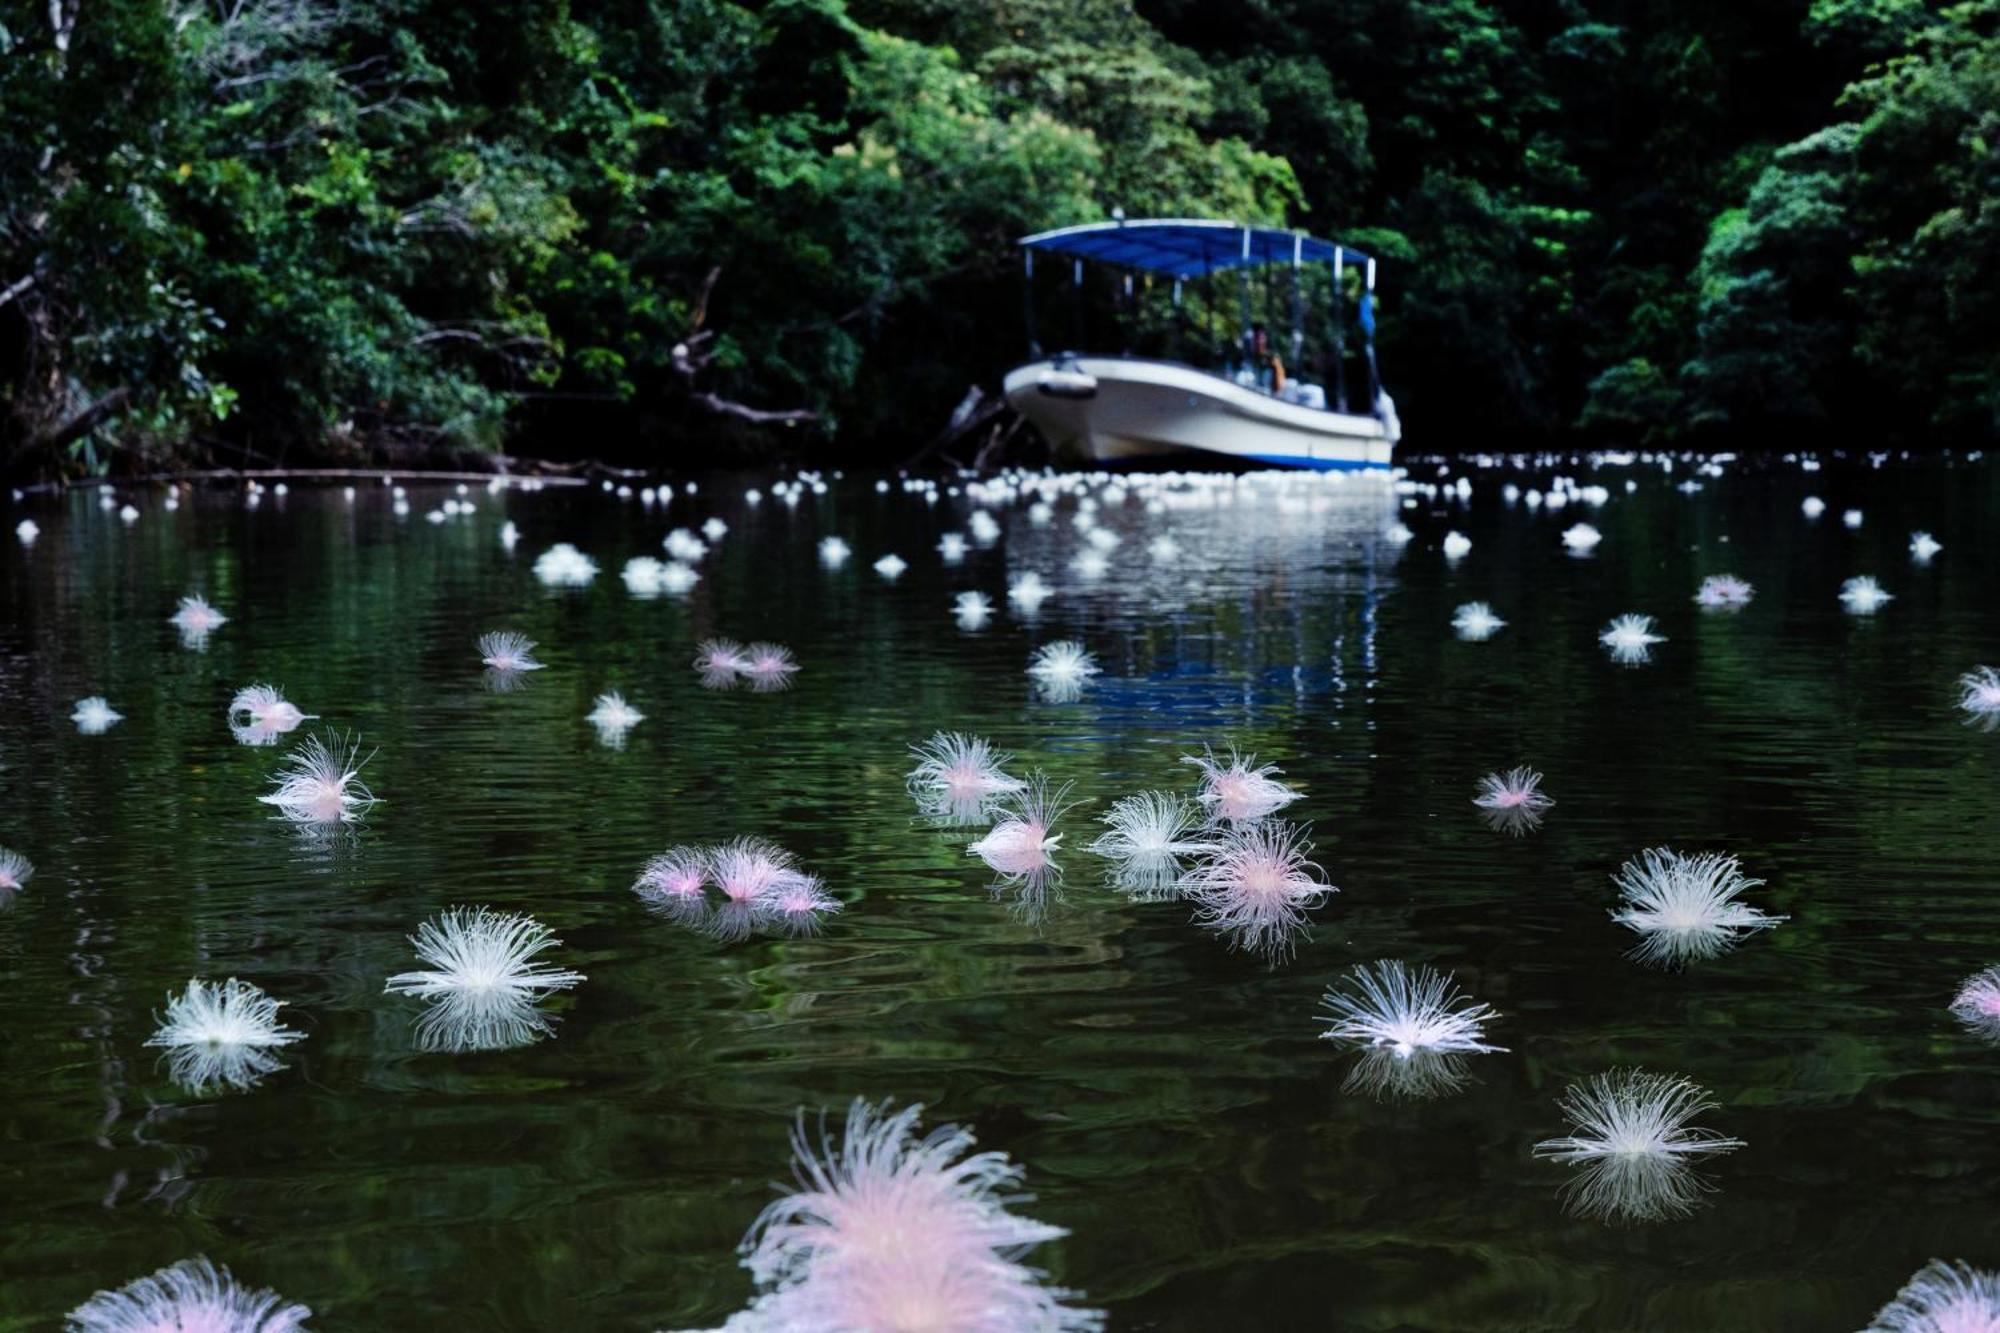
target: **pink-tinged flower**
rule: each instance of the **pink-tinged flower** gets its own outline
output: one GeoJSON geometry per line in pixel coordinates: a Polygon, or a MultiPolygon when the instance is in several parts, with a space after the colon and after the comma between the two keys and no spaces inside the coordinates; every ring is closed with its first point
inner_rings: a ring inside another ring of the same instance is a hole
{"type": "Polygon", "coordinates": [[[748,659],[742,646],[732,640],[717,638],[703,641],[699,644],[693,665],[700,674],[703,687],[713,689],[733,688],[748,666],[748,659]]]}
{"type": "Polygon", "coordinates": [[[309,717],[284,698],[278,689],[267,685],[252,685],[238,691],[228,708],[228,720],[233,736],[241,743],[258,746],[275,744],[278,738],[294,730],[309,717]]]}
{"type": "Polygon", "coordinates": [[[705,915],[708,906],[705,890],[710,874],[707,852],[697,847],[676,847],[649,860],[633,885],[633,891],[650,906],[671,919],[684,924],[691,924],[705,915]]]}
{"type": "Polygon", "coordinates": [[[996,750],[983,738],[941,731],[910,751],[919,761],[906,777],[906,787],[924,815],[956,824],[983,823],[1001,797],[1023,790],[1025,784],[1002,771],[1011,756],[996,750]]]}
{"type": "Polygon", "coordinates": [[[1202,787],[1196,798],[1207,809],[1211,821],[1244,824],[1260,820],[1298,799],[1302,793],[1272,779],[1271,775],[1284,771],[1275,765],[1256,765],[1254,755],[1239,755],[1232,746],[1226,761],[1219,759],[1211,748],[1206,747],[1202,756],[1182,756],[1181,762],[1196,766],[1201,772],[1202,787]]]}
{"type": "Polygon", "coordinates": [[[357,821],[378,800],[358,776],[367,759],[361,756],[357,739],[334,737],[330,741],[313,736],[288,756],[273,779],[276,789],[258,800],[277,807],[281,816],[297,824],[320,825],[357,821]]]}
{"type": "Polygon", "coordinates": [[[1524,765],[1503,773],[1490,774],[1480,780],[1479,794],[1473,799],[1492,828],[1519,836],[1539,826],[1545,811],[1556,802],[1538,789],[1542,776],[1524,765]]]}
{"type": "Polygon", "coordinates": [[[752,1306],[730,1326],[797,1333],[919,1333],[949,1330],[1052,1333],[1090,1333],[1103,1327],[1103,1314],[1065,1304],[1074,1294],[1045,1284],[1044,1275],[1020,1262],[1026,1250],[1064,1236],[1065,1230],[1011,1213],[1006,1205],[1019,1200],[1024,1173],[1002,1152],[975,1153],[972,1133],[952,1124],[918,1138],[919,1105],[897,1112],[856,1099],[849,1111],[844,1134],[837,1145],[822,1131],[818,1145],[810,1140],[802,1114],[792,1136],[798,1188],[767,1205],[744,1238],[742,1259],[761,1291],[752,1306]]]}
{"type": "Polygon", "coordinates": [[[1044,880],[1061,878],[1061,870],[1053,858],[1063,835],[1053,830],[1057,820],[1077,803],[1064,800],[1071,788],[1068,783],[1052,790],[1045,775],[1036,772],[1009,800],[1001,817],[985,837],[969,845],[967,853],[979,858],[999,875],[1003,883],[1038,887],[1044,880]]]}
{"type": "Polygon", "coordinates": [[[525,636],[514,632],[493,632],[481,636],[477,645],[482,655],[482,662],[497,673],[512,673],[539,670],[545,666],[531,656],[536,644],[525,636]]]}
{"type": "Polygon", "coordinates": [[[1864,1333],[2000,1333],[2000,1273],[1975,1269],[1961,1261],[1954,1263],[1932,1260],[1921,1269],[1878,1314],[1864,1333]]]}
{"type": "Polygon", "coordinates": [[[274,1291],[246,1289],[237,1284],[226,1268],[218,1270],[206,1257],[183,1260],[113,1291],[100,1291],[66,1317],[65,1333],[303,1333],[312,1310],[301,1304],[287,1303],[274,1291]]]}
{"type": "Polygon", "coordinates": [[[1702,607],[1712,609],[1723,608],[1736,609],[1746,604],[1752,599],[1754,591],[1750,583],[1732,574],[1706,576],[1699,587],[1694,600],[1702,607]]]}
{"type": "Polygon", "coordinates": [[[1280,821],[1243,826],[1233,831],[1217,849],[1200,857],[1183,880],[1183,891],[1195,905],[1197,923],[1229,937],[1232,946],[1274,958],[1289,953],[1294,936],[1306,926],[1308,911],[1321,905],[1336,889],[1319,878],[1325,872],[1308,858],[1311,848],[1302,829],[1280,821]]]}
{"type": "Polygon", "coordinates": [[[713,851],[709,857],[709,873],[726,902],[746,907],[758,907],[775,898],[778,892],[806,876],[798,869],[790,853],[763,839],[746,837],[740,838],[713,851]]]}
{"type": "Polygon", "coordinates": [[[738,669],[750,682],[753,689],[760,691],[783,690],[791,685],[791,678],[799,669],[789,649],[770,642],[756,642],[743,651],[742,662],[738,669]]]}
{"type": "Polygon", "coordinates": [[[1969,1031],[1990,1041],[2000,1042],[2000,965],[1986,969],[1967,979],[1950,1005],[1951,1012],[1961,1020],[1969,1031]]]}
{"type": "Polygon", "coordinates": [[[34,874],[34,865],[25,855],[0,847],[0,897],[10,896],[21,889],[34,874]]]}
{"type": "Polygon", "coordinates": [[[779,933],[796,936],[817,934],[823,927],[824,917],[840,912],[843,904],[826,891],[821,880],[813,875],[802,873],[775,890],[766,901],[762,915],[766,926],[779,933]]]}
{"type": "Polygon", "coordinates": [[[199,636],[221,627],[228,622],[228,617],[208,603],[208,599],[197,595],[180,597],[180,609],[168,617],[168,623],[182,632],[182,636],[199,636]]]}
{"type": "Polygon", "coordinates": [[[1974,671],[1962,675],[1959,680],[1961,709],[1971,715],[1970,720],[1983,725],[1990,730],[2000,725],[2000,673],[1990,666],[1979,666],[1974,671]]]}

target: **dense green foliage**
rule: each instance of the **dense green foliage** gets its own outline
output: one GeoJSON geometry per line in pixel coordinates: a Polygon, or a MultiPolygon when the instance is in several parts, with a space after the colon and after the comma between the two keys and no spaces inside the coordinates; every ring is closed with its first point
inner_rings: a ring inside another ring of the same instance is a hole
{"type": "Polygon", "coordinates": [[[1014,235],[1111,210],[1291,222],[1383,256],[1382,357],[1412,441],[1432,448],[1575,431],[1634,441],[1792,424],[1876,439],[1986,438],[2000,409],[2000,1],[1818,0],[1805,4],[1627,0],[1129,0],[619,0],[574,11],[560,0],[92,0],[0,9],[0,437],[11,469],[132,464],[204,450],[255,459],[401,445],[535,448],[672,462],[725,429],[887,457],[936,425],[971,379],[992,380],[1022,346],[1014,235]]]}

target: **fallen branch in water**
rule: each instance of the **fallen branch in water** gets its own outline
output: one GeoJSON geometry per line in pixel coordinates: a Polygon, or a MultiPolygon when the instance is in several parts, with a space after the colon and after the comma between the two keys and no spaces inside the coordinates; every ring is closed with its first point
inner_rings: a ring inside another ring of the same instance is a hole
{"type": "Polygon", "coordinates": [[[688,402],[712,414],[731,417],[754,425],[793,425],[820,420],[818,412],[806,409],[762,409],[721,397],[711,391],[695,389],[695,381],[710,365],[714,355],[711,347],[715,330],[705,328],[709,301],[720,275],[720,267],[713,267],[707,274],[692,313],[687,336],[671,349],[670,358],[674,369],[687,382],[688,402]]]}

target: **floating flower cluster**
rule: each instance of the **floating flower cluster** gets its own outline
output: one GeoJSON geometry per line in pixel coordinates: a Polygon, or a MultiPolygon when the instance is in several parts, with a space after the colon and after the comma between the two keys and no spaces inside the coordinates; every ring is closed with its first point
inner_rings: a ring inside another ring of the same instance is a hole
{"type": "Polygon", "coordinates": [[[1750,583],[1732,574],[1720,574],[1705,577],[1698,589],[1694,599],[1698,605],[1706,609],[1739,609],[1750,602],[1755,594],[1750,583]]]}
{"type": "Polygon", "coordinates": [[[1455,1091],[1466,1083],[1465,1056],[1506,1051],[1485,1041],[1484,1026],[1496,1015],[1488,1005],[1474,1002],[1457,988],[1450,976],[1428,967],[1413,968],[1394,960],[1354,968],[1348,990],[1329,990],[1321,1001],[1328,1023],[1319,1036],[1362,1052],[1346,1081],[1347,1088],[1380,1096],[1433,1097],[1455,1091]]]}
{"type": "Polygon", "coordinates": [[[792,854],[763,839],[745,837],[719,846],[677,846],[649,860],[634,883],[633,892],[668,919],[726,940],[739,940],[758,930],[794,936],[818,933],[826,917],[841,910],[841,902],[827,892],[821,879],[799,868],[792,854]],[[712,901],[707,891],[712,886],[718,893],[712,901]]]}
{"type": "Polygon", "coordinates": [[[1653,632],[1654,617],[1638,614],[1626,614],[1615,618],[1600,635],[1600,641],[1609,651],[1614,661],[1626,665],[1639,665],[1649,660],[1651,647],[1666,640],[1653,632]]]}
{"type": "Polygon", "coordinates": [[[1149,790],[1116,800],[1100,821],[1109,828],[1089,845],[1090,851],[1112,862],[1106,879],[1117,887],[1148,895],[1179,894],[1184,859],[1217,851],[1220,843],[1207,827],[1206,814],[1198,803],[1177,794],[1149,790]]]}
{"type": "Polygon", "coordinates": [[[788,648],[773,643],[759,642],[745,647],[729,639],[716,638],[699,643],[693,665],[703,686],[709,689],[730,689],[746,683],[753,691],[768,692],[789,688],[792,677],[799,669],[788,648]]]}

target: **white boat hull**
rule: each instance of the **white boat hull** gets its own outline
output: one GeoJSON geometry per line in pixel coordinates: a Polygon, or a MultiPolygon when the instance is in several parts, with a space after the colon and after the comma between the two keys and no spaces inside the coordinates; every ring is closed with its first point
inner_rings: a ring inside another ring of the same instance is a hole
{"type": "Polygon", "coordinates": [[[1042,430],[1056,449],[1090,461],[1116,463],[1205,454],[1214,460],[1331,469],[1389,467],[1397,436],[1376,417],[1317,409],[1287,402],[1180,363],[1089,356],[1033,362],[1009,372],[1004,384],[1007,401],[1042,430]]]}

